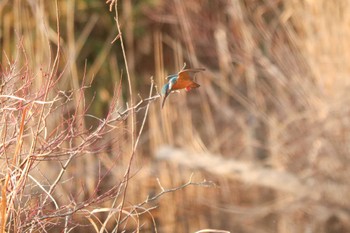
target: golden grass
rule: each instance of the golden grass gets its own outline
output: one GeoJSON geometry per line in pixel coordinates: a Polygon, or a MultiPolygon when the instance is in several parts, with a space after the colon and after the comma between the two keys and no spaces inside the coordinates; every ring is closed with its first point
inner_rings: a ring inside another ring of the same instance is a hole
{"type": "Polygon", "coordinates": [[[176,0],[153,2],[124,0],[92,3],[74,1],[19,1],[4,1],[0,3],[0,72],[1,180],[1,231],[85,231],[197,232],[226,232],[303,232],[307,230],[318,232],[348,231],[349,214],[345,211],[350,204],[341,188],[348,186],[349,122],[349,66],[349,4],[345,1],[286,1],[220,1],[202,0],[190,1],[176,0]],[[220,176],[208,169],[197,169],[191,185],[187,185],[193,169],[169,161],[160,161],[154,157],[163,145],[170,145],[189,152],[189,156],[202,153],[221,156],[220,161],[233,159],[242,163],[291,174],[299,181],[315,187],[329,185],[328,195],[301,198],[264,185],[250,184],[238,177],[220,176]],[[207,71],[198,75],[199,89],[188,93],[173,93],[167,100],[166,106],[161,111],[158,92],[165,81],[164,77],[181,69],[185,61],[189,67],[204,67],[207,71]],[[195,181],[204,179],[213,181],[219,186],[207,188],[204,183],[195,181]]]}

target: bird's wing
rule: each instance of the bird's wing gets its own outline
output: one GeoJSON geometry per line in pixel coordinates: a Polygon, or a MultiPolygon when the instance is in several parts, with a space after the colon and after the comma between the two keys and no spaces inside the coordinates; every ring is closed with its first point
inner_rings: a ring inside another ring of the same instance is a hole
{"type": "Polygon", "coordinates": [[[176,79],[176,83],[172,86],[172,90],[175,90],[187,88],[191,88],[191,89],[195,88],[194,85],[196,85],[196,87],[200,87],[199,86],[198,84],[193,84],[194,82],[194,78],[195,74],[199,72],[205,70],[203,69],[197,68],[199,69],[187,69],[183,70],[178,73],[178,78],[176,79]]]}
{"type": "Polygon", "coordinates": [[[201,72],[199,71],[203,71],[206,69],[200,68],[194,68],[192,69],[185,69],[179,72],[178,75],[179,77],[178,78],[179,82],[180,80],[183,81],[193,81],[193,79],[196,73],[201,72]]]}

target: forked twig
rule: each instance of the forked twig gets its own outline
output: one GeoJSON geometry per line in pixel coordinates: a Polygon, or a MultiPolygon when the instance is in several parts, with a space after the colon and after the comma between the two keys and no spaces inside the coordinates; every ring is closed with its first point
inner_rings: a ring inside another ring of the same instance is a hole
{"type": "Polygon", "coordinates": [[[204,180],[201,182],[193,182],[192,179],[194,174],[193,172],[190,176],[189,180],[184,184],[180,186],[174,188],[166,189],[162,186],[158,178],[157,180],[158,184],[161,190],[162,191],[152,197],[147,197],[147,199],[143,202],[137,205],[139,207],[143,206],[143,205],[155,200],[167,193],[174,192],[185,188],[189,186],[199,186],[212,187],[216,187],[216,184],[211,181],[204,180]]]}
{"type": "MultiPolygon", "coordinates": [[[[151,197],[147,197],[144,201],[134,206],[134,208],[143,208],[141,207],[148,203],[154,201],[158,199],[165,194],[175,192],[183,189],[189,186],[193,186],[212,187],[216,187],[216,184],[211,181],[204,180],[201,182],[193,182],[192,179],[194,174],[193,172],[190,176],[189,180],[186,183],[174,188],[170,188],[168,189],[164,188],[160,182],[159,178],[157,178],[157,182],[159,187],[161,191],[157,194],[151,197]]],[[[124,222],[131,216],[132,212],[131,212],[123,218],[120,222],[119,224],[121,224],[124,222]]],[[[156,231],[156,226],[155,229],[156,231]]]]}

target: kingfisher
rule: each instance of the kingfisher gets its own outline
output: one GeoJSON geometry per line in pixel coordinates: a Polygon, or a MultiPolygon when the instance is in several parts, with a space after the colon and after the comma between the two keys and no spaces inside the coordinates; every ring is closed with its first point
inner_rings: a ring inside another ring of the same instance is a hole
{"type": "Polygon", "coordinates": [[[192,89],[198,88],[200,85],[198,83],[194,82],[194,77],[197,73],[206,70],[202,68],[183,69],[186,67],[184,66],[182,70],[176,74],[170,75],[165,78],[169,81],[162,87],[161,94],[163,96],[162,107],[163,108],[166,99],[171,92],[176,90],[185,89],[186,91],[190,91],[192,89]]]}

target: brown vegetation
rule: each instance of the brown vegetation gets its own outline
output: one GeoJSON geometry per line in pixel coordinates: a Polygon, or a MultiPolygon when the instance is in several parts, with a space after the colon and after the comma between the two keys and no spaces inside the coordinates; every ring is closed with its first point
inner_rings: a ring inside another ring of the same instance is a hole
{"type": "Polygon", "coordinates": [[[350,230],[349,219],[349,135],[350,131],[348,94],[350,69],[347,63],[350,33],[350,5],[345,1],[234,0],[102,1],[0,1],[0,169],[1,187],[0,232],[224,232],[346,232],[350,230]],[[165,76],[181,69],[184,63],[189,67],[207,68],[197,78],[200,88],[187,93],[173,93],[165,106],[161,111],[159,92],[165,76]]]}

